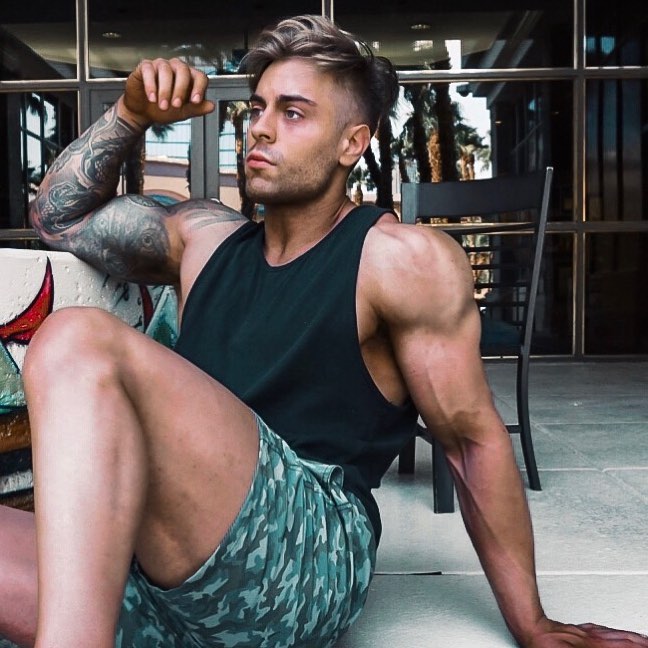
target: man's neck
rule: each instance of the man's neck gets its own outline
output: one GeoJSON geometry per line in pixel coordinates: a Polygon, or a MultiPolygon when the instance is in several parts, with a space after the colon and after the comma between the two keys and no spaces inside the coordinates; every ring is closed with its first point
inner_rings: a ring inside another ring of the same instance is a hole
{"type": "Polygon", "coordinates": [[[264,218],[265,232],[265,254],[267,262],[271,265],[283,265],[293,260],[314,246],[321,240],[356,206],[344,195],[326,201],[316,205],[281,205],[267,206],[264,218]]]}

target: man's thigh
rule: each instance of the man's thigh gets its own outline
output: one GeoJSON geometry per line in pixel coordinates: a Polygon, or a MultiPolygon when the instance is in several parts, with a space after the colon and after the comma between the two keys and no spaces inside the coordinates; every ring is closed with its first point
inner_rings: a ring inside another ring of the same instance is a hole
{"type": "Polygon", "coordinates": [[[361,504],[342,490],[343,474],[341,468],[302,460],[275,434],[259,421],[260,442],[258,464],[252,486],[234,523],[213,555],[181,586],[167,590],[155,586],[135,564],[129,578],[118,631],[118,646],[180,647],[195,646],[244,646],[251,648],[323,647],[332,645],[359,613],[364,602],[375,560],[375,546],[371,525],[361,504]]]}
{"type": "Polygon", "coordinates": [[[46,429],[53,412],[69,420],[85,406],[97,420],[93,430],[81,434],[143,434],[146,451],[147,494],[136,546],[137,557],[151,577],[162,585],[169,587],[185,579],[217,546],[239,511],[251,483],[258,455],[258,434],[254,414],[227,389],[182,357],[103,311],[89,308],[73,308],[55,312],[46,321],[36,339],[45,358],[41,363],[44,375],[50,379],[41,388],[51,393],[55,381],[57,398],[50,397],[54,410],[48,406],[43,424],[46,429]],[[119,408],[133,406],[138,430],[120,429],[119,408]],[[118,383],[118,389],[93,390],[91,384],[112,381],[118,383]],[[92,401],[96,393],[108,392],[107,401],[98,405],[92,401]],[[66,369],[48,368],[47,363],[57,363],[66,369]]]}
{"type": "Polygon", "coordinates": [[[33,642],[36,626],[37,584],[36,539],[33,513],[0,506],[0,647],[2,643],[1,638],[5,636],[24,645],[29,645],[33,642]]]}

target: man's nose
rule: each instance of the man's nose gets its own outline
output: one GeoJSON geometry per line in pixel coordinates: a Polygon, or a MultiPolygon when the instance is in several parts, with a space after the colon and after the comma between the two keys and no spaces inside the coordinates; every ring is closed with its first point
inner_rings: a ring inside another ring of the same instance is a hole
{"type": "Polygon", "coordinates": [[[257,119],[252,122],[249,131],[253,138],[258,141],[259,140],[273,141],[276,134],[275,119],[270,110],[266,109],[257,119]]]}

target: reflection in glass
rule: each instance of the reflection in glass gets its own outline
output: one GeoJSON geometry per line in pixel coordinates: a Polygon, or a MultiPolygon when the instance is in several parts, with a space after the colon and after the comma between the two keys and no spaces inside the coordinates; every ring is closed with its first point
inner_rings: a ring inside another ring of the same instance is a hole
{"type": "Polygon", "coordinates": [[[586,17],[587,21],[586,54],[586,64],[592,66],[631,66],[648,64],[648,4],[643,0],[625,0],[613,3],[599,3],[590,0],[587,4],[586,17]]]}
{"type": "Polygon", "coordinates": [[[3,0],[0,16],[0,80],[68,79],[77,77],[76,50],[75,0],[57,0],[57,2],[45,2],[45,0],[34,0],[30,2],[14,2],[3,0]]]}
{"type": "Polygon", "coordinates": [[[126,77],[142,58],[180,58],[212,75],[236,74],[242,57],[263,28],[278,21],[282,17],[305,13],[321,13],[321,3],[317,0],[294,0],[282,1],[279,8],[271,3],[233,2],[225,6],[221,3],[209,3],[202,0],[184,0],[181,4],[160,2],[132,2],[128,4],[98,0],[88,0],[89,24],[89,59],[92,77],[126,77]]]}
{"type": "Polygon", "coordinates": [[[186,200],[190,197],[190,164],[191,120],[170,124],[155,124],[148,129],[144,138],[144,172],[142,192],[164,204],[171,204],[179,201],[186,200]]]}
{"type": "MultiPolygon", "coordinates": [[[[521,310],[514,302],[526,299],[526,284],[532,252],[529,235],[502,234],[498,235],[462,235],[460,243],[468,255],[473,268],[475,286],[474,295],[477,304],[483,315],[482,324],[483,340],[495,346],[509,343],[512,327],[520,326],[521,310]],[[486,266],[480,270],[479,265],[486,266]]],[[[572,263],[573,235],[551,234],[545,237],[545,244],[535,312],[534,331],[531,350],[533,354],[570,354],[572,350],[572,263]]]]}
{"type": "Polygon", "coordinates": [[[512,81],[505,83],[482,82],[409,84],[402,86],[399,100],[390,120],[382,124],[372,145],[351,175],[348,188],[350,197],[398,210],[401,182],[431,182],[455,180],[467,180],[536,171],[552,164],[555,168],[550,218],[554,220],[573,220],[572,190],[572,82],[524,82],[512,81]]]}
{"type": "Polygon", "coordinates": [[[220,101],[219,106],[219,171],[220,185],[219,190],[220,200],[225,204],[239,211],[249,218],[255,219],[260,217],[262,208],[251,201],[246,195],[244,163],[246,152],[246,140],[249,123],[249,106],[247,101],[220,101]]]}
{"type": "Polygon", "coordinates": [[[573,320],[573,234],[546,234],[542,268],[536,305],[536,312],[532,345],[532,354],[571,354],[573,343],[572,321],[573,320]]]}
{"type": "Polygon", "coordinates": [[[424,69],[511,68],[572,66],[572,3],[553,0],[542,2],[514,2],[490,4],[473,0],[456,0],[450,7],[419,0],[405,0],[376,2],[367,0],[347,0],[335,3],[335,19],[340,25],[371,45],[376,53],[390,58],[399,69],[424,69]],[[450,53],[450,66],[446,52],[450,53]]]}
{"type": "MultiPolygon", "coordinates": [[[[191,120],[170,124],[153,124],[133,147],[121,168],[116,194],[140,194],[149,196],[166,206],[188,199],[190,195],[190,160],[191,120]]],[[[101,105],[104,111],[108,110],[112,104],[108,102],[101,105]]]]}
{"type": "Polygon", "coordinates": [[[648,219],[648,197],[645,190],[648,185],[648,80],[590,80],[587,85],[587,101],[586,176],[587,180],[586,219],[593,221],[635,221],[648,219]]]}
{"type": "Polygon", "coordinates": [[[381,123],[372,144],[350,176],[348,186],[349,194],[355,202],[371,202],[387,208],[398,208],[401,182],[423,182],[491,177],[490,115],[484,97],[469,96],[466,84],[427,84],[402,85],[397,104],[390,118],[381,123]]]}
{"type": "Polygon", "coordinates": [[[648,353],[648,300],[640,298],[648,281],[647,261],[648,257],[648,232],[629,233],[600,233],[587,235],[586,243],[587,276],[585,322],[585,353],[592,354],[648,353]]]}
{"type": "Polygon", "coordinates": [[[27,228],[27,204],[34,196],[47,170],[59,154],[76,136],[77,110],[77,97],[75,92],[30,92],[20,93],[0,94],[0,118],[3,130],[7,135],[6,146],[0,153],[0,228],[27,228]]]}
{"type": "MultiPolygon", "coordinates": [[[[545,244],[537,297],[531,353],[543,355],[566,355],[572,353],[572,264],[573,236],[569,234],[550,234],[545,237],[545,244]]],[[[501,258],[495,260],[495,264],[503,264],[496,272],[507,272],[511,275],[506,281],[511,286],[522,278],[521,273],[525,264],[524,256],[531,253],[531,249],[516,235],[502,235],[495,243],[496,248],[501,246],[500,252],[496,252],[501,258]]],[[[519,316],[509,304],[506,308],[490,308],[490,314],[494,319],[489,321],[483,320],[484,334],[497,337],[505,333],[507,329],[506,323],[514,322],[519,316]]],[[[524,299],[524,289],[518,289],[522,291],[515,296],[519,299],[524,299]]],[[[476,281],[490,281],[490,277],[476,277],[476,281]]],[[[478,306],[482,298],[488,300],[488,297],[476,294],[478,306]]]]}

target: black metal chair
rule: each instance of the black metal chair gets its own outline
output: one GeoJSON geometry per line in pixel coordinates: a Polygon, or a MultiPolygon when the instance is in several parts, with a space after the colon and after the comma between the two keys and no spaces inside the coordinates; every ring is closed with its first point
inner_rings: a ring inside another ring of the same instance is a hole
{"type": "MultiPolygon", "coordinates": [[[[543,171],[521,176],[505,176],[492,179],[434,183],[403,183],[401,191],[401,220],[413,224],[418,221],[441,228],[457,239],[469,257],[475,279],[475,295],[482,318],[481,357],[517,357],[516,397],[518,422],[507,426],[509,433],[519,433],[529,485],[532,490],[541,490],[531,434],[528,400],[530,350],[533,333],[535,308],[547,220],[553,167],[543,171]]],[[[434,512],[452,512],[454,508],[454,488],[444,454],[425,427],[419,424],[418,435],[432,443],[434,512]]],[[[415,442],[414,437],[402,450],[399,456],[399,473],[414,472],[415,442]]]]}

